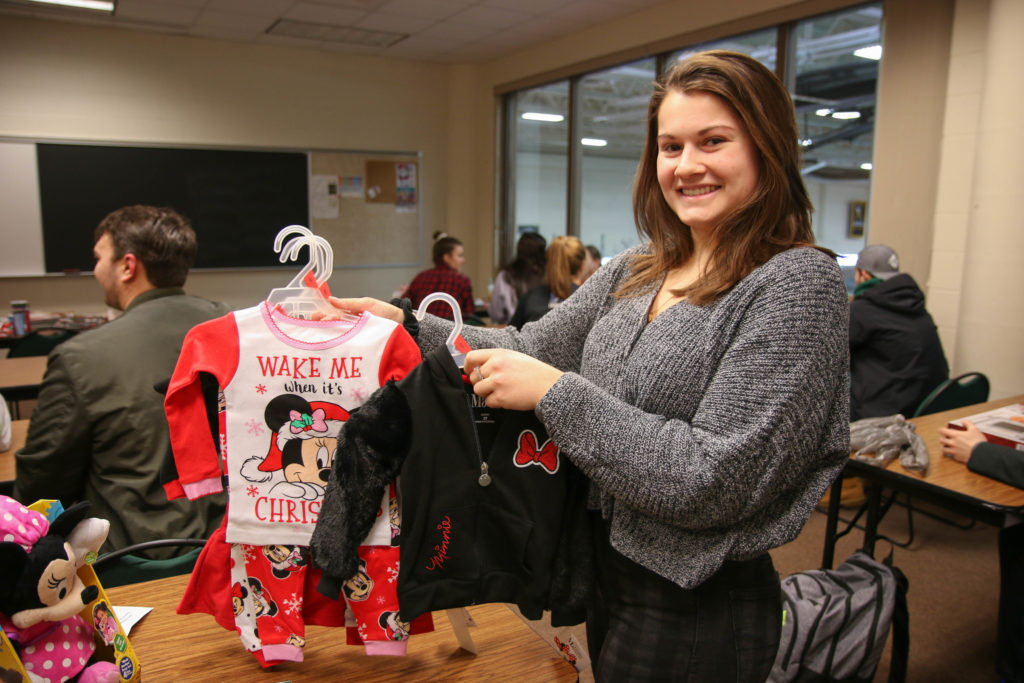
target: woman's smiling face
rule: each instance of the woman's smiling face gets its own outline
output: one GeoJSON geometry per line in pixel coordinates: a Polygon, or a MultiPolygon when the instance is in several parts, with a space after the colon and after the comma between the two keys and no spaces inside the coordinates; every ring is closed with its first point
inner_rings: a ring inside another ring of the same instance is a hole
{"type": "Polygon", "coordinates": [[[760,174],[760,165],[757,149],[744,124],[723,99],[713,94],[699,91],[683,92],[673,90],[667,93],[658,111],[658,146],[657,169],[659,184],[666,202],[683,223],[695,230],[710,235],[724,218],[749,198],[757,188],[760,174]]]}

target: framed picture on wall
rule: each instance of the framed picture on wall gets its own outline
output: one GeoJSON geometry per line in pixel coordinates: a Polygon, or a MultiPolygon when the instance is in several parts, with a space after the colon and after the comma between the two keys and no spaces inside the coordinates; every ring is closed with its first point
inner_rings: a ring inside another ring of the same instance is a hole
{"type": "Polygon", "coordinates": [[[848,238],[862,238],[864,235],[864,230],[866,217],[867,201],[849,201],[848,234],[848,238]]]}

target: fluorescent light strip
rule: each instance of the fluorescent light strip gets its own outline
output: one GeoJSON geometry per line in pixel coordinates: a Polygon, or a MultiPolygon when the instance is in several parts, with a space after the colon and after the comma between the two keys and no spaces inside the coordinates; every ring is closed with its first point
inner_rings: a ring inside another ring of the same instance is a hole
{"type": "Polygon", "coordinates": [[[550,122],[562,122],[565,117],[559,114],[552,114],[533,112],[524,112],[521,116],[522,119],[535,121],[550,122]]]}
{"type": "Polygon", "coordinates": [[[853,52],[854,55],[865,59],[880,60],[882,55],[882,45],[873,45],[867,47],[859,48],[853,52]]]}
{"type": "Polygon", "coordinates": [[[832,118],[843,120],[851,120],[860,118],[861,114],[857,111],[837,111],[832,114],[832,118]]]}
{"type": "Polygon", "coordinates": [[[32,0],[39,3],[65,6],[77,8],[103,11],[113,13],[115,6],[114,1],[92,0],[32,0]]]}
{"type": "Polygon", "coordinates": [[[585,146],[598,147],[604,147],[608,144],[607,140],[602,139],[590,138],[581,138],[580,143],[585,146]]]}

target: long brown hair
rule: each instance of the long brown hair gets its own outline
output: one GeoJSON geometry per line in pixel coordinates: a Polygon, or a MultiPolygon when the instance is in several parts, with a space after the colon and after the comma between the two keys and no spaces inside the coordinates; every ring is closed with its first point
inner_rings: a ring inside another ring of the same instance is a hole
{"type": "Polygon", "coordinates": [[[546,269],[549,288],[560,299],[565,299],[571,294],[575,278],[581,271],[586,255],[586,249],[580,240],[573,236],[558,236],[553,238],[547,250],[547,260],[546,269]]]}
{"type": "Polygon", "coordinates": [[[649,102],[645,148],[635,178],[633,193],[634,216],[639,234],[650,239],[650,254],[636,256],[632,263],[632,274],[617,291],[620,296],[634,296],[650,290],[673,268],[683,265],[693,255],[694,245],[690,229],[675,214],[665,200],[657,176],[659,109],[668,92],[706,92],[720,97],[741,119],[756,147],[760,163],[759,181],[753,194],[718,224],[708,272],[690,287],[674,293],[697,305],[709,304],[774,255],[796,246],[814,245],[810,216],[812,208],[800,171],[800,152],[794,108],[787,90],[777,76],[753,58],[740,53],[718,50],[698,53],[672,66],[656,86],[649,102]]]}

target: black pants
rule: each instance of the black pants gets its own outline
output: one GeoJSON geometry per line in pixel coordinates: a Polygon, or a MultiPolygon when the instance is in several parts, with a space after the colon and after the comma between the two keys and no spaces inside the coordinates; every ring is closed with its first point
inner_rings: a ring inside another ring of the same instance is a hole
{"type": "Polygon", "coordinates": [[[728,561],[717,573],[695,589],[686,590],[617,553],[609,544],[607,522],[598,522],[594,525],[598,592],[587,616],[588,645],[597,681],[670,681],[763,683],[770,672],[777,652],[781,629],[781,592],[779,579],[768,554],[746,561],[728,561]]]}
{"type": "Polygon", "coordinates": [[[1012,681],[1024,681],[1024,523],[1001,529],[999,535],[1000,582],[1000,596],[997,637],[997,672],[1002,679],[1012,681]]]}

